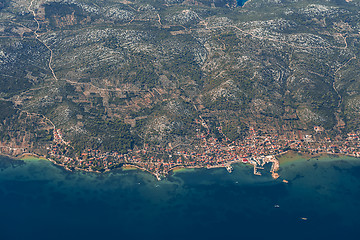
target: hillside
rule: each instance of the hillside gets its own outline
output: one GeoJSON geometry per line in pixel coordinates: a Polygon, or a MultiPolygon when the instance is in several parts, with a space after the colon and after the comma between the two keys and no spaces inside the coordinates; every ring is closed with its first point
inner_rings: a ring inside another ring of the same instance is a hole
{"type": "Polygon", "coordinates": [[[89,0],[48,1],[43,0],[1,0],[0,5],[0,121],[0,143],[4,146],[45,154],[48,147],[54,140],[53,129],[61,129],[60,143],[68,143],[72,148],[66,153],[72,156],[78,156],[87,149],[123,153],[146,146],[177,148],[176,152],[195,148],[197,131],[207,131],[213,137],[230,142],[247,137],[251,128],[266,134],[298,139],[306,135],[342,139],[349,133],[357,132],[360,121],[360,16],[360,3],[356,0],[331,0],[327,1],[250,0],[240,7],[241,1],[223,0],[184,1],[180,0],[113,0],[109,1],[89,0]],[[199,126],[198,119],[205,120],[203,126],[199,126]]]}

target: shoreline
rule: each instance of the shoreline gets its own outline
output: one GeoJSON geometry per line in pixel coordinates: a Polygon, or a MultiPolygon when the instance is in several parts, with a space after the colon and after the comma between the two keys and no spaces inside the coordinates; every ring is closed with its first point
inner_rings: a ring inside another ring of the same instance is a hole
{"type": "Polygon", "coordinates": [[[17,157],[18,159],[23,160],[30,160],[30,158],[35,158],[43,160],[50,160],[45,157],[47,156],[42,156],[35,154],[27,153],[25,153],[17,157]]]}
{"type": "MultiPolygon", "coordinates": [[[[249,163],[245,163],[241,161],[231,161],[225,164],[209,166],[192,166],[178,165],[171,168],[166,172],[166,175],[162,175],[158,172],[153,172],[147,169],[132,163],[125,163],[120,167],[115,169],[120,169],[124,171],[133,170],[140,170],[144,172],[147,172],[155,177],[159,182],[164,176],[164,178],[175,173],[185,171],[189,169],[202,169],[227,168],[233,164],[239,164],[241,163],[254,166],[254,170],[259,167],[249,163]]],[[[268,155],[274,157],[277,161],[279,166],[288,164],[295,161],[302,160],[318,158],[324,158],[327,156],[332,156],[337,158],[344,157],[349,157],[359,159],[359,157],[339,153],[322,153],[310,154],[310,153],[293,150],[288,150],[276,155],[268,155]]],[[[41,160],[48,160],[56,166],[61,166],[64,170],[72,172],[73,170],[69,168],[63,164],[60,164],[53,160],[37,154],[35,153],[24,153],[15,156],[3,153],[0,153],[0,157],[1,156],[7,157],[14,160],[32,160],[27,158],[35,158],[41,160]]],[[[94,170],[75,168],[74,171],[82,171],[86,172],[99,173],[99,174],[111,171],[110,169],[106,169],[106,170],[102,172],[94,170]]],[[[257,174],[255,170],[254,173],[256,175],[260,175],[262,174],[257,174]]],[[[278,178],[277,176],[274,180],[278,178]]]]}
{"type": "Polygon", "coordinates": [[[318,158],[334,157],[338,158],[345,157],[349,158],[360,159],[360,158],[352,155],[350,155],[339,153],[323,153],[311,154],[304,152],[300,152],[292,150],[286,150],[288,151],[282,153],[275,156],[278,159],[280,166],[283,165],[288,164],[292,162],[302,160],[306,160],[318,158]]]}
{"type": "Polygon", "coordinates": [[[168,172],[176,173],[181,172],[183,172],[187,170],[191,168],[181,167],[175,167],[173,168],[168,172]]]}
{"type": "Polygon", "coordinates": [[[19,155],[11,155],[4,153],[0,153],[0,156],[2,156],[10,158],[16,160],[23,160],[24,158],[28,158],[33,157],[39,159],[47,160],[51,161],[44,156],[41,156],[35,153],[23,153],[19,155]]]}
{"type": "Polygon", "coordinates": [[[126,171],[129,170],[135,170],[139,169],[131,165],[124,164],[121,168],[122,169],[126,171]]]}

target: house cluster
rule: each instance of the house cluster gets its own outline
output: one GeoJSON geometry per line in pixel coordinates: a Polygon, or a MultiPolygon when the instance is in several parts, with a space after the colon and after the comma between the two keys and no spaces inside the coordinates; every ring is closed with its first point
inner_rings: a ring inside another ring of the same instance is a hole
{"type": "Polygon", "coordinates": [[[63,139],[60,130],[54,131],[55,144],[50,147],[49,152],[50,157],[58,164],[70,169],[74,169],[90,171],[106,171],[123,165],[124,164],[136,167],[154,174],[156,176],[165,176],[172,170],[179,167],[192,168],[206,168],[225,167],[231,172],[230,164],[239,162],[254,165],[254,174],[260,175],[259,169],[263,169],[263,166],[268,163],[272,164],[270,171],[274,178],[278,177],[276,172],[279,168],[279,163],[274,156],[283,153],[288,150],[292,150],[314,154],[326,153],[329,154],[341,154],[360,157],[360,150],[359,133],[349,133],[346,139],[331,140],[326,137],[320,140],[314,140],[313,136],[299,133],[295,134],[297,138],[289,138],[272,133],[267,134],[265,131],[257,131],[251,127],[247,137],[241,140],[231,142],[220,129],[217,130],[225,137],[219,140],[210,133],[210,129],[202,118],[195,122],[200,125],[196,132],[196,140],[190,151],[171,147],[166,148],[158,146],[150,146],[146,144],[140,149],[131,150],[126,154],[122,154],[115,152],[101,152],[100,150],[88,149],[75,158],[66,157],[69,147],[63,139]]]}

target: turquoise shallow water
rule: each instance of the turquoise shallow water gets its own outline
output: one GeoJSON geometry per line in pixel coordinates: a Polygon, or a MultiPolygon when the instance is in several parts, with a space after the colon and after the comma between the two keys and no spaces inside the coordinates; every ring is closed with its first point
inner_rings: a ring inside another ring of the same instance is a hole
{"type": "Polygon", "coordinates": [[[229,174],[225,169],[211,169],[187,170],[175,173],[165,180],[159,182],[149,174],[135,170],[98,174],[66,171],[45,160],[29,161],[12,160],[1,156],[0,161],[0,239],[162,239],[301,239],[305,237],[309,239],[330,239],[352,237],[360,232],[358,217],[360,213],[360,159],[340,158],[304,159],[282,165],[279,173],[282,178],[289,180],[287,185],[280,180],[272,180],[270,175],[254,176],[251,167],[243,165],[235,165],[233,173],[229,174]],[[304,222],[303,217],[309,219],[304,222]]]}

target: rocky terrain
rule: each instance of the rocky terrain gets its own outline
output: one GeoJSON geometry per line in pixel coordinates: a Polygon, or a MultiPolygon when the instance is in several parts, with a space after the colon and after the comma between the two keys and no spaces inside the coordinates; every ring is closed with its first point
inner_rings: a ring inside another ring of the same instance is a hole
{"type": "Polygon", "coordinates": [[[73,148],[73,155],[79,154],[87,148],[125,153],[130,149],[138,148],[146,144],[154,146],[188,148],[196,141],[195,133],[198,126],[194,120],[202,116],[209,131],[215,137],[234,141],[248,135],[251,128],[280,135],[300,131],[305,134],[313,134],[319,130],[327,137],[340,138],[358,130],[360,119],[360,66],[359,61],[360,41],[359,1],[324,0],[251,0],[245,3],[228,0],[200,1],[164,0],[114,0],[110,1],[92,0],[0,0],[0,98],[1,110],[0,121],[0,141],[3,146],[41,152],[54,140],[50,133],[54,129],[61,129],[64,142],[69,142],[73,148]]]}

